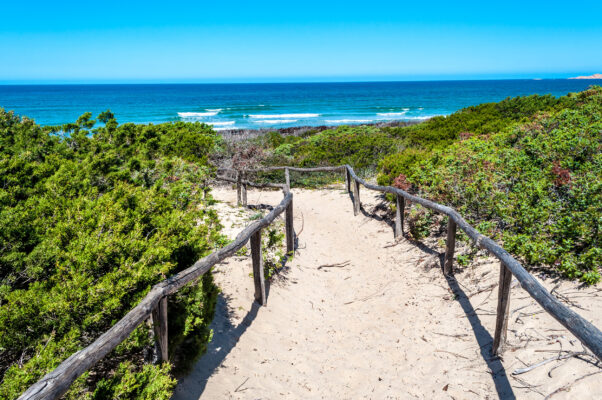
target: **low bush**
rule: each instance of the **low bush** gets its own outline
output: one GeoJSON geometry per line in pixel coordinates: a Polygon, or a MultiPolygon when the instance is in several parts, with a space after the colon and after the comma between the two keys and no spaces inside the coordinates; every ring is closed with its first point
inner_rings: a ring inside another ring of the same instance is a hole
{"type": "Polygon", "coordinates": [[[568,278],[591,284],[599,282],[602,263],[602,108],[602,88],[597,87],[582,93],[561,98],[559,103],[571,106],[554,112],[539,114],[522,123],[504,127],[497,133],[470,137],[434,154],[414,169],[409,179],[425,196],[454,207],[483,233],[502,241],[506,249],[524,259],[525,263],[559,273],[568,278]]]}
{"type": "MultiPolygon", "coordinates": [[[[212,201],[206,185],[210,170],[206,162],[217,138],[210,127],[201,124],[119,125],[109,111],[97,118],[105,125],[97,129],[88,112],[75,123],[53,128],[41,128],[31,120],[0,110],[0,246],[0,347],[0,398],[15,398],[28,387],[76,351],[88,345],[120,319],[147,294],[152,285],[189,266],[222,242],[217,216],[210,206],[212,201]]],[[[149,327],[144,324],[90,372],[76,382],[66,396],[70,398],[169,398],[174,385],[169,364],[155,366],[146,364],[153,347],[149,335],[149,327]]],[[[212,318],[217,291],[209,274],[169,299],[170,354],[186,354],[174,362],[177,368],[184,367],[203,351],[210,336],[209,324],[212,318]]]]}

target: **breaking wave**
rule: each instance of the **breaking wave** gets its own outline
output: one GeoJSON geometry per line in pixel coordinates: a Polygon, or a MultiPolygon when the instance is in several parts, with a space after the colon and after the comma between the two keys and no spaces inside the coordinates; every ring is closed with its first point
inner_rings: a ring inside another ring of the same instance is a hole
{"type": "Polygon", "coordinates": [[[295,114],[251,114],[247,115],[248,117],[256,119],[257,118],[269,119],[294,118],[312,118],[320,116],[320,114],[314,113],[299,113],[295,114]]]}
{"type": "Polygon", "coordinates": [[[396,117],[405,115],[407,112],[407,110],[400,112],[391,112],[381,113],[377,113],[378,116],[392,117],[396,117]]]}
{"type": "Polygon", "coordinates": [[[438,116],[440,115],[429,115],[427,116],[413,116],[405,117],[404,120],[425,120],[430,119],[434,117],[438,116]]]}
{"type": "Polygon", "coordinates": [[[258,120],[252,121],[256,123],[275,124],[283,124],[296,122],[299,120],[293,119],[269,119],[265,120],[258,120]]]}
{"type": "Polygon", "coordinates": [[[209,116],[213,116],[217,115],[218,111],[209,111],[207,112],[178,112],[178,116],[181,118],[200,118],[209,116]]]}

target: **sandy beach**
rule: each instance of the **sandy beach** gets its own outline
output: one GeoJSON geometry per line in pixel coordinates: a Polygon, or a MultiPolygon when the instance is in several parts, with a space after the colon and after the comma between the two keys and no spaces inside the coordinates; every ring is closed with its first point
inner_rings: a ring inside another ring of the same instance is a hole
{"type": "MultiPolygon", "coordinates": [[[[593,399],[602,397],[602,383],[600,369],[588,363],[589,357],[573,357],[585,350],[572,335],[537,305],[515,282],[512,287],[507,348],[502,358],[491,357],[490,352],[495,319],[499,263],[484,256],[467,268],[457,269],[456,279],[445,280],[440,268],[441,238],[434,238],[422,243],[393,239],[392,228],[383,218],[382,198],[368,191],[361,192],[363,212],[354,218],[348,194],[341,187],[321,190],[294,190],[295,224],[299,245],[294,258],[270,284],[267,307],[260,307],[254,303],[250,256],[242,256],[230,259],[215,268],[214,275],[221,292],[213,325],[214,335],[208,351],[198,362],[190,374],[181,378],[173,398],[177,400],[226,398],[235,399],[305,398],[312,399],[541,399],[548,395],[553,399],[593,399]],[[529,368],[544,361],[542,366],[529,368]]],[[[548,279],[541,282],[582,315],[598,326],[602,325],[600,286],[582,289],[577,283],[548,279]]],[[[212,192],[220,202],[217,207],[227,234],[233,237],[257,211],[235,207],[235,191],[226,186],[212,192]]],[[[281,192],[249,191],[249,204],[277,204],[282,196],[281,192]]],[[[468,250],[460,245],[459,254],[468,250]]]]}

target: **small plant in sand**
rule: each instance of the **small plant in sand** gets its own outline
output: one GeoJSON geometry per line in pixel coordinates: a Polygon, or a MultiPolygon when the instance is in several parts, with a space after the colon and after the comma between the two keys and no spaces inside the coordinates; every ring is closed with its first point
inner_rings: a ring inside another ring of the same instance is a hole
{"type": "Polygon", "coordinates": [[[273,225],[270,229],[266,229],[265,233],[262,237],[262,252],[264,264],[264,272],[266,279],[269,279],[282,268],[282,260],[285,254],[284,243],[284,238],[285,236],[282,223],[278,223],[273,225]]]}

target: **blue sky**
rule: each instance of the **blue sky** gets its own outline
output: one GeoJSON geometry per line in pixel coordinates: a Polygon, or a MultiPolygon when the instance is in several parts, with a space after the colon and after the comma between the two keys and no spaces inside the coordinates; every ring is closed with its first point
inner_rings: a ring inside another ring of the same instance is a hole
{"type": "Polygon", "coordinates": [[[2,4],[0,30],[0,83],[72,82],[255,82],[520,78],[557,78],[602,72],[602,1],[561,2],[517,1],[494,2],[478,1],[459,2],[347,1],[212,1],[110,1],[13,1],[2,4]]]}

